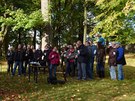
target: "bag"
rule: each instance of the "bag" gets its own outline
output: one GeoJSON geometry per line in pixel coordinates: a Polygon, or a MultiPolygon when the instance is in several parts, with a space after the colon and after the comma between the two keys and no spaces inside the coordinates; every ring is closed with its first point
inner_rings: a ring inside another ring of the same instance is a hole
{"type": "Polygon", "coordinates": [[[61,80],[57,80],[57,78],[55,77],[49,78],[51,77],[47,77],[47,83],[50,84],[65,84],[65,81],[61,80]]]}
{"type": "Polygon", "coordinates": [[[50,84],[57,84],[57,78],[55,77],[47,77],[47,83],[50,84]]]}

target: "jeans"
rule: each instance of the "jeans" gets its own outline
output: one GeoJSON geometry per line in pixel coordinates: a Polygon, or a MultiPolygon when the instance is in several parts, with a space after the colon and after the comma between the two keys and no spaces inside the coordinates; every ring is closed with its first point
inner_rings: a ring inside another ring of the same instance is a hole
{"type": "Polygon", "coordinates": [[[66,76],[69,75],[70,75],[71,70],[70,63],[68,60],[66,63],[66,74],[65,72],[66,76]]]}
{"type": "Polygon", "coordinates": [[[124,78],[123,69],[123,65],[121,64],[117,64],[118,76],[118,80],[123,80],[124,78]]]}
{"type": "Polygon", "coordinates": [[[55,77],[56,77],[56,73],[57,65],[55,64],[50,64],[49,72],[49,76],[50,78],[55,77]]]}
{"type": "Polygon", "coordinates": [[[20,61],[15,61],[15,62],[12,75],[15,75],[16,69],[18,65],[18,75],[21,75],[22,73],[22,62],[20,61]]]}
{"type": "Polygon", "coordinates": [[[87,76],[90,78],[88,79],[93,79],[93,72],[92,63],[90,62],[86,64],[86,70],[87,76]]]}
{"type": "Polygon", "coordinates": [[[77,64],[78,70],[78,80],[82,79],[85,80],[86,80],[86,63],[82,63],[78,62],[77,64]]]}
{"type": "Polygon", "coordinates": [[[116,67],[114,66],[110,66],[110,75],[112,80],[116,80],[116,69],[115,71],[116,67]]]}
{"type": "Polygon", "coordinates": [[[100,78],[104,78],[105,76],[104,63],[97,63],[97,73],[99,77],[100,78]]]}

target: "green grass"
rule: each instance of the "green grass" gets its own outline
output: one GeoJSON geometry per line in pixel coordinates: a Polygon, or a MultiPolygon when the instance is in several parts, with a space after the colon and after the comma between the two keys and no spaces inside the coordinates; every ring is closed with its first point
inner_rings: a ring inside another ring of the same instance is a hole
{"type": "MultiPolygon", "coordinates": [[[[38,83],[35,83],[32,77],[31,82],[28,82],[28,78],[23,76],[21,77],[17,77],[19,76],[12,77],[9,75],[6,74],[8,73],[2,72],[0,74],[0,100],[13,101],[135,101],[135,57],[133,56],[127,55],[126,61],[127,59],[127,64],[124,68],[124,70],[125,80],[121,81],[114,81],[110,80],[108,68],[106,68],[106,78],[104,79],[98,79],[96,76],[94,80],[90,81],[79,81],[75,79],[77,78],[72,78],[68,77],[68,81],[66,84],[60,85],[61,84],[53,85],[47,84],[46,80],[47,74],[46,74],[45,78],[44,75],[40,73],[40,76],[38,80],[38,83]]],[[[59,79],[63,79],[60,74],[58,74],[59,78],[59,79]]],[[[3,70],[7,70],[5,68],[3,65],[3,70]]]]}

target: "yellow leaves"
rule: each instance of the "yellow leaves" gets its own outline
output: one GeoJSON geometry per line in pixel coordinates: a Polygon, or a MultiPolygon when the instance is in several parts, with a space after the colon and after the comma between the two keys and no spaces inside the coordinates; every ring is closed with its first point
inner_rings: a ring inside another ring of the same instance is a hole
{"type": "Polygon", "coordinates": [[[135,1],[131,0],[130,0],[125,4],[127,5],[123,8],[122,12],[126,15],[128,15],[128,14],[130,11],[135,10],[135,1]]]}
{"type": "Polygon", "coordinates": [[[100,4],[104,3],[105,0],[97,0],[96,6],[97,5],[102,5],[100,4]]]}

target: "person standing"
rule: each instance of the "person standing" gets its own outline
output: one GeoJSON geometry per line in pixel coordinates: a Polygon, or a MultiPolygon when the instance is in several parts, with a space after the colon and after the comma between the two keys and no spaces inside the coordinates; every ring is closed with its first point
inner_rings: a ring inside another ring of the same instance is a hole
{"type": "Polygon", "coordinates": [[[96,58],[97,64],[97,68],[96,68],[98,76],[100,77],[98,78],[104,78],[105,76],[105,70],[104,66],[105,60],[105,49],[103,45],[101,44],[103,43],[98,42],[97,45],[97,53],[96,58]]]}
{"type": "Polygon", "coordinates": [[[31,45],[27,45],[27,48],[25,52],[24,59],[24,75],[26,75],[27,68],[32,60],[33,58],[33,52],[30,46],[31,45]]]}
{"type": "Polygon", "coordinates": [[[93,78],[92,65],[92,49],[89,42],[86,42],[85,44],[88,49],[88,60],[86,66],[86,71],[87,75],[91,81],[93,78]]]}
{"type": "Polygon", "coordinates": [[[37,62],[39,62],[40,63],[42,59],[43,53],[41,49],[41,48],[40,44],[37,49],[34,54],[35,54],[36,63],[37,62]]]}
{"type": "MultiPolygon", "coordinates": [[[[91,57],[91,62],[90,60],[92,69],[92,74],[94,75],[94,62],[97,51],[97,47],[94,43],[93,45],[93,40],[91,40],[89,41],[92,52],[91,57]]],[[[93,76],[93,77],[94,77],[95,76],[93,76]]]]}
{"type": "Polygon", "coordinates": [[[49,55],[51,51],[51,47],[47,44],[45,47],[44,52],[43,50],[43,54],[44,58],[43,59],[45,67],[46,66],[48,66],[48,69],[50,65],[49,56],[49,55]]]}
{"type": "Polygon", "coordinates": [[[8,66],[7,70],[7,74],[8,73],[12,72],[11,73],[13,72],[13,68],[14,58],[14,52],[13,47],[10,47],[8,51],[6,57],[8,66]]]}
{"type": "Polygon", "coordinates": [[[60,54],[58,52],[57,47],[54,47],[50,54],[49,55],[50,64],[49,73],[49,78],[54,78],[52,77],[56,78],[56,74],[57,66],[59,65],[60,61],[60,54]]]}
{"type": "Polygon", "coordinates": [[[116,59],[118,73],[118,80],[124,80],[123,66],[126,65],[126,62],[124,54],[124,49],[119,42],[116,43],[117,53],[117,61],[116,59]]]}
{"type": "Polygon", "coordinates": [[[69,48],[67,52],[66,53],[66,57],[65,58],[67,59],[66,70],[66,75],[68,75],[68,74],[72,76],[75,76],[75,65],[74,67],[75,59],[75,55],[76,57],[75,51],[73,45],[69,45],[69,48]]]}
{"type": "Polygon", "coordinates": [[[15,52],[14,59],[15,62],[12,74],[12,76],[14,76],[16,71],[17,65],[18,67],[18,76],[21,76],[22,72],[22,64],[23,58],[23,54],[20,43],[18,46],[18,47],[15,52]]]}
{"type": "Polygon", "coordinates": [[[117,49],[115,47],[115,43],[113,42],[111,43],[110,44],[108,48],[109,50],[109,56],[108,61],[110,72],[110,76],[112,80],[116,80],[116,58],[117,54],[115,53],[117,53],[117,49]]]}
{"type": "Polygon", "coordinates": [[[88,49],[81,41],[77,41],[78,53],[77,60],[78,74],[78,80],[86,80],[86,66],[88,59],[88,49]]]}

